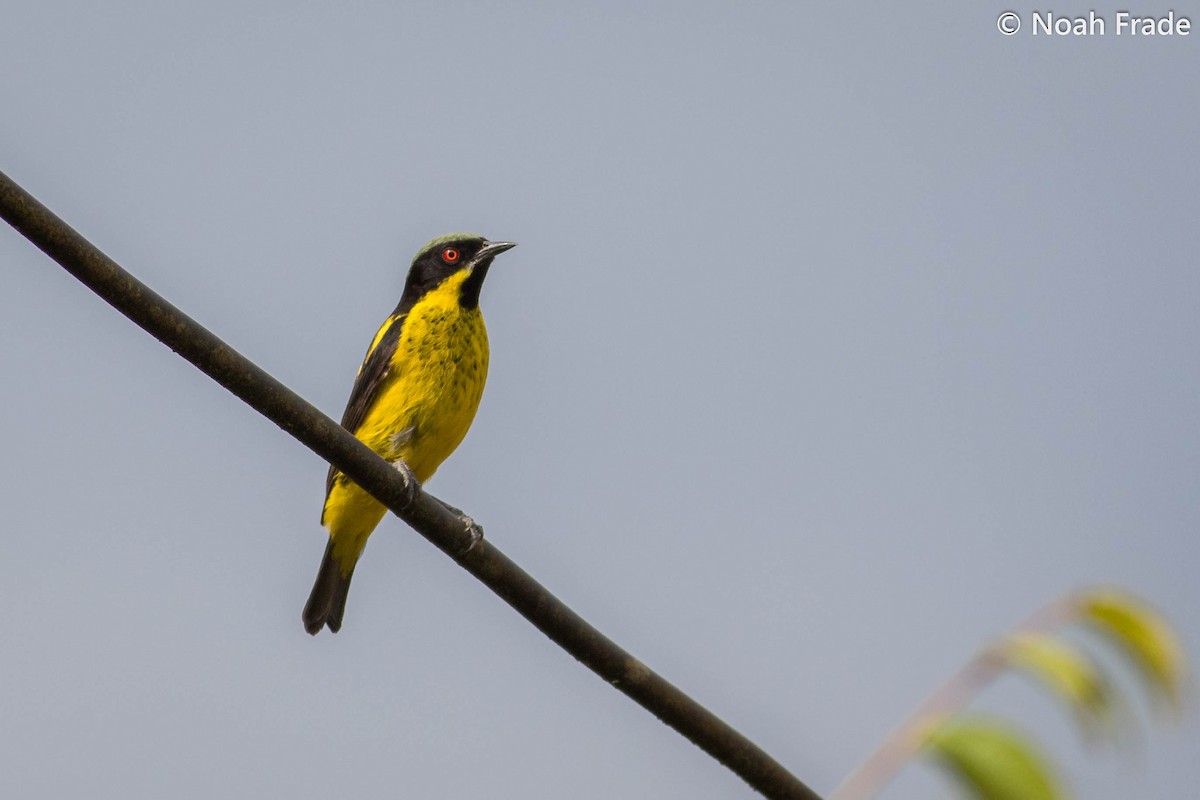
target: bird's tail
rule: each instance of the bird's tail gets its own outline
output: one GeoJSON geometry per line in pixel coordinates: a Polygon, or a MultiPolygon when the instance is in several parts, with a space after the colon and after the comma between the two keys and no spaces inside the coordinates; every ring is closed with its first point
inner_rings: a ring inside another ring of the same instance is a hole
{"type": "Polygon", "coordinates": [[[333,538],[331,537],[328,544],[311,593],[302,615],[306,631],[314,636],[326,625],[334,634],[340,630],[350,583],[353,574],[354,564],[344,574],[338,561],[333,552],[333,538]]]}

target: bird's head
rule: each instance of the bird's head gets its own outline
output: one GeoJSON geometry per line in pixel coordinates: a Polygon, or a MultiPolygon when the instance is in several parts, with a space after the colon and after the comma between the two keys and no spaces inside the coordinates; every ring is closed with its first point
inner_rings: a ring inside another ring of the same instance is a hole
{"type": "Polygon", "coordinates": [[[465,274],[461,279],[459,301],[464,308],[477,308],[482,283],[495,256],[516,246],[513,242],[493,242],[475,234],[455,233],[436,238],[422,247],[413,260],[406,283],[404,295],[415,299],[443,284],[447,279],[465,274]]]}

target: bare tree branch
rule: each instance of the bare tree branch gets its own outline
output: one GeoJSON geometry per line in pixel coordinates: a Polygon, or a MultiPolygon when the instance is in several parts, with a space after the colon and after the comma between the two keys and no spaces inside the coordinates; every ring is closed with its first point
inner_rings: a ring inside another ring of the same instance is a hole
{"type": "Polygon", "coordinates": [[[354,480],[484,584],[579,661],[715,758],[768,798],[820,799],[817,795],[752,742],[608,639],[555,597],[486,540],[480,540],[440,502],[416,487],[408,487],[399,473],[332,420],[126,272],[4,174],[0,172],[0,215],[34,244],[127,317],[354,480]]]}

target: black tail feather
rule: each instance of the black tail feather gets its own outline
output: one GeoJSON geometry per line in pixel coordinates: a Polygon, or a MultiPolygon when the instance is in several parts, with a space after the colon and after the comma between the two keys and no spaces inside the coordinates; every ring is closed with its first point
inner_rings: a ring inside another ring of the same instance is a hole
{"type": "Polygon", "coordinates": [[[326,625],[334,634],[340,630],[349,588],[353,572],[353,565],[344,576],[338,562],[333,553],[333,542],[332,537],[326,549],[311,593],[302,615],[306,631],[314,636],[326,625]]]}

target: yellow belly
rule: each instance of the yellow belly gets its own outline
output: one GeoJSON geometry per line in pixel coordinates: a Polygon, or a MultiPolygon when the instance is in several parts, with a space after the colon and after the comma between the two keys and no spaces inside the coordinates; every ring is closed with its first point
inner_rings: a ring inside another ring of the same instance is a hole
{"type": "MultiPolygon", "coordinates": [[[[355,435],[387,461],[404,460],[420,482],[428,480],[465,437],[478,408],[487,375],[489,350],[483,319],[478,309],[464,310],[458,304],[456,290],[453,295],[431,292],[408,313],[391,365],[391,370],[355,435]]],[[[343,572],[347,575],[387,509],[338,472],[323,509],[322,521],[333,539],[334,553],[343,572]]]]}

